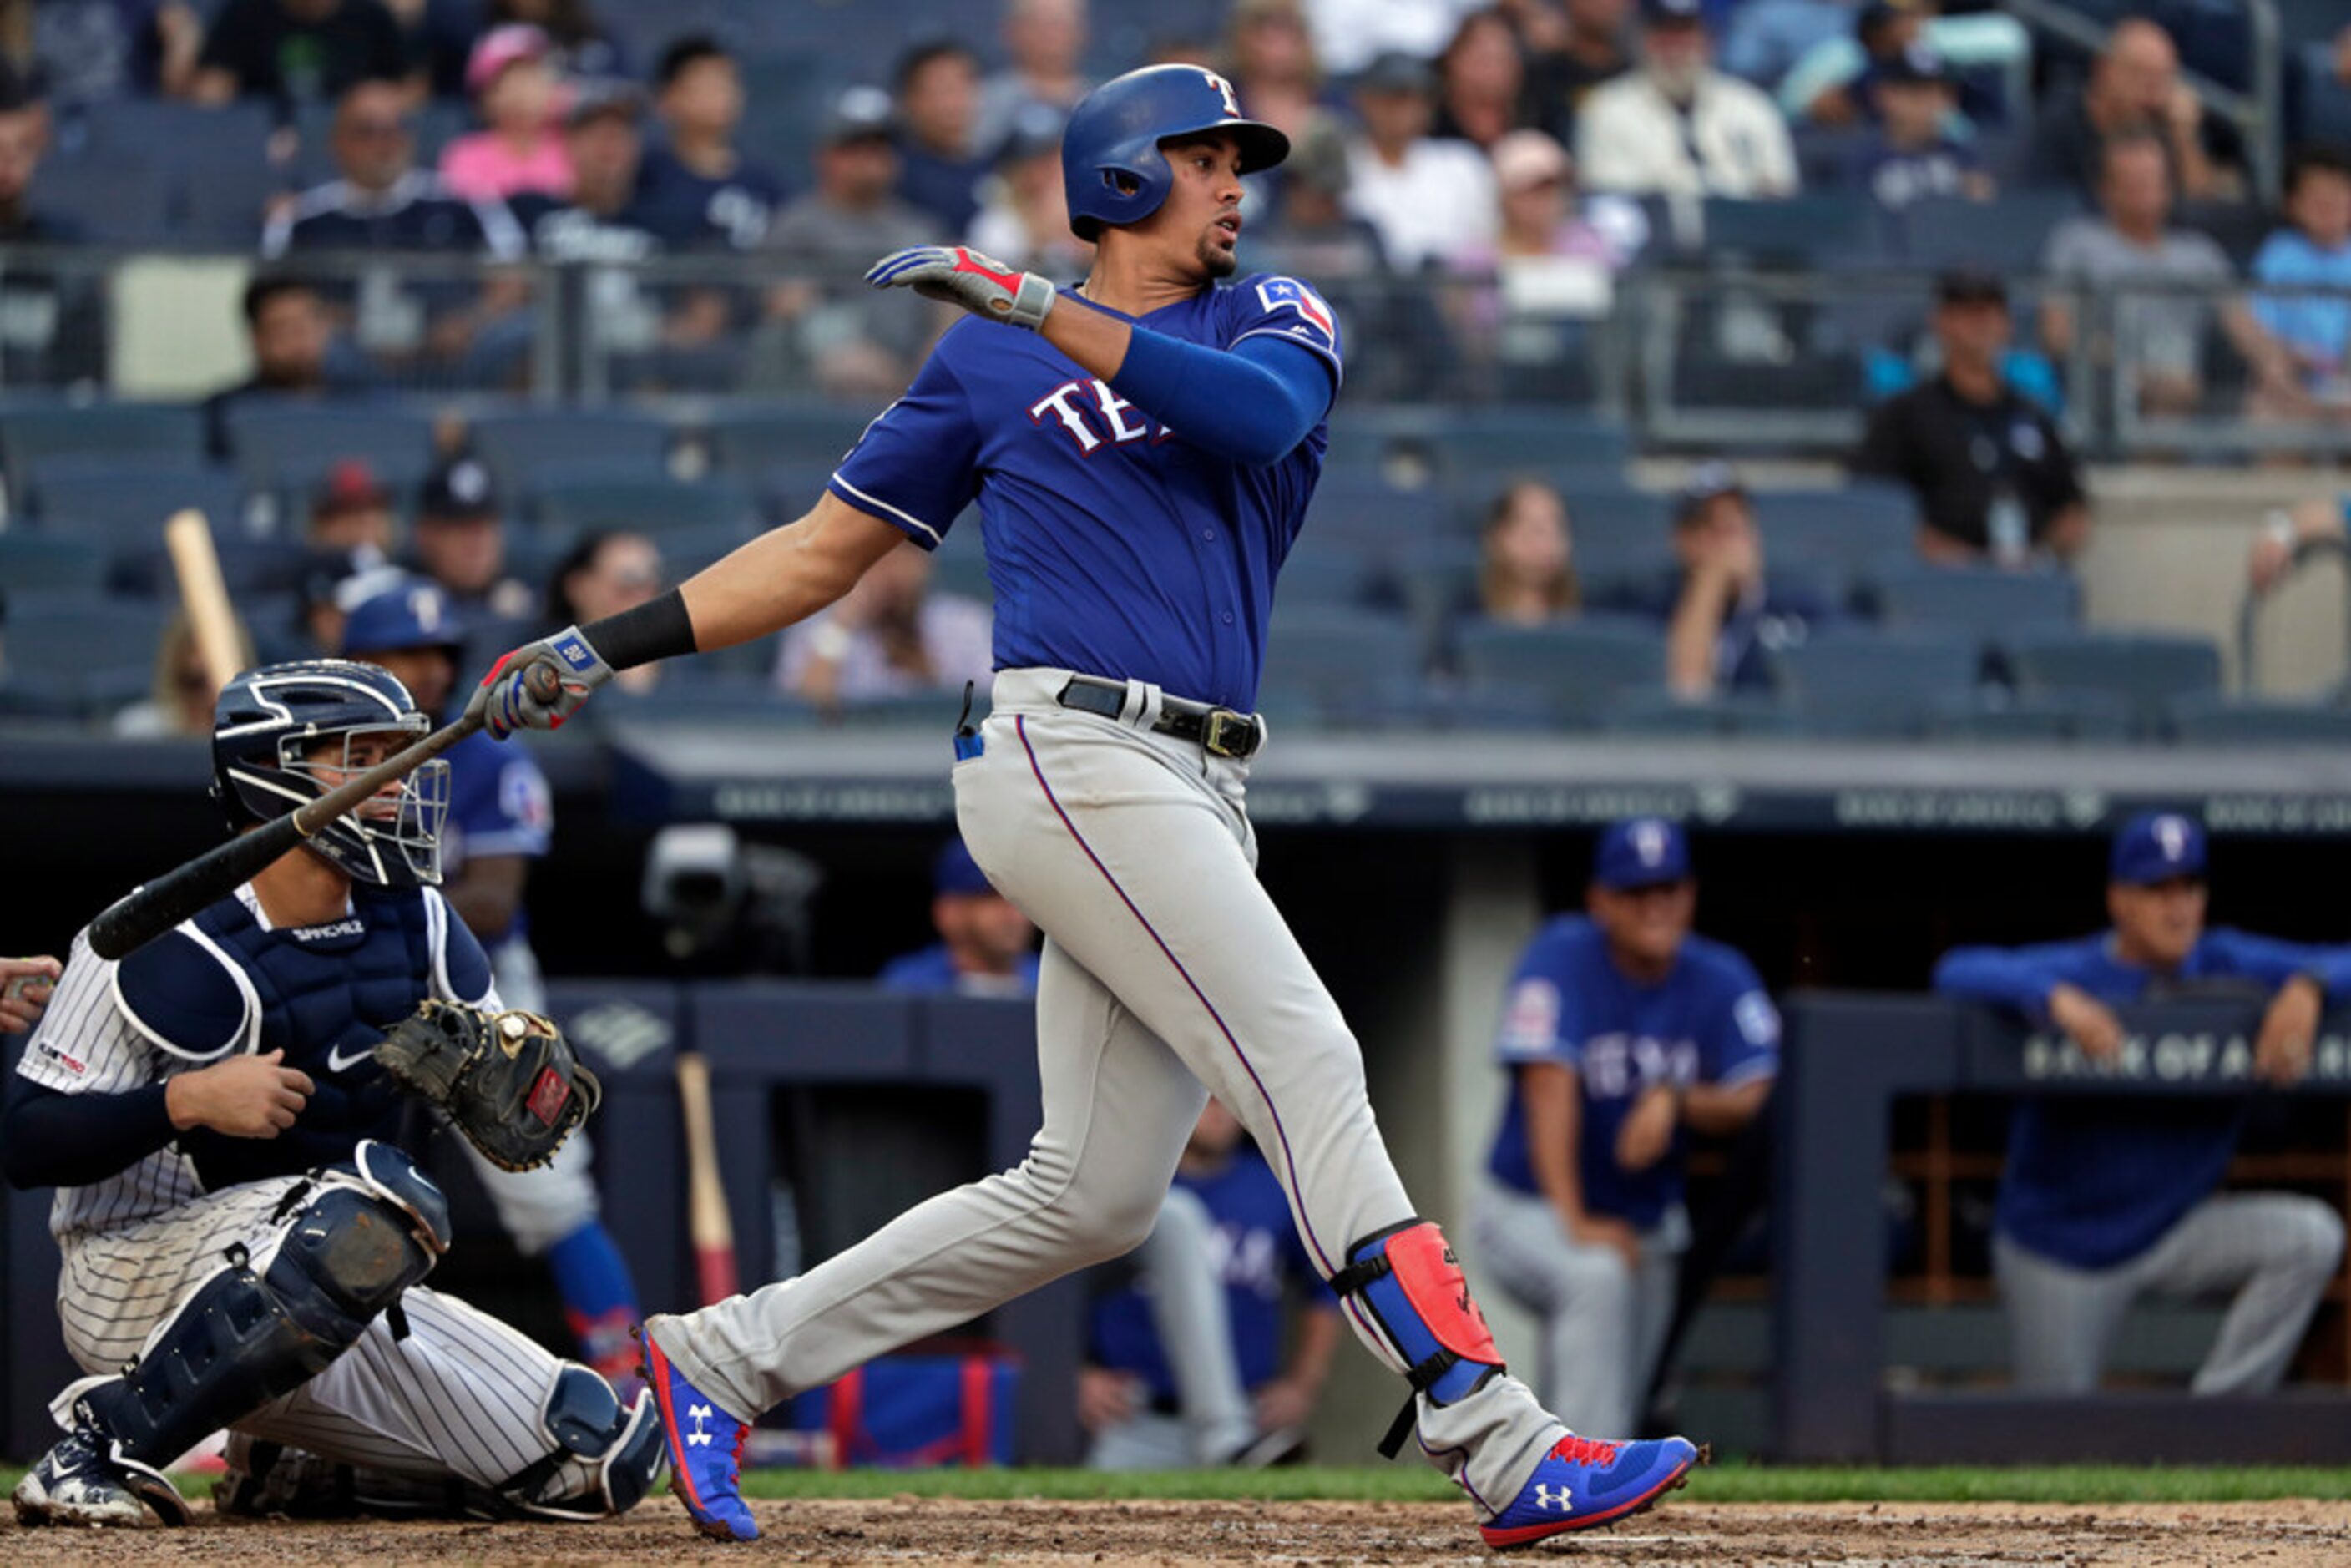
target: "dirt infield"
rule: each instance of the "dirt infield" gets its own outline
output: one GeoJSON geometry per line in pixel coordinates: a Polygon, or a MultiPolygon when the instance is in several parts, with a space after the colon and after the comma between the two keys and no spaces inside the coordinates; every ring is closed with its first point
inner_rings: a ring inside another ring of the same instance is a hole
{"type": "MultiPolygon", "coordinates": [[[[767,1537],[754,1547],[728,1550],[693,1538],[674,1503],[656,1499],[625,1521],[591,1526],[344,1523],[205,1524],[187,1531],[0,1531],[0,1562],[59,1563],[442,1563],[590,1565],[751,1559],[831,1563],[1154,1564],[1190,1562],[1434,1563],[1484,1558],[1459,1507],[1426,1504],[971,1501],[904,1499],[756,1504],[767,1537]]],[[[2101,1568],[2241,1563],[2273,1568],[2351,1563],[2351,1503],[2309,1501],[2082,1507],[1956,1504],[1719,1505],[1679,1500],[1616,1529],[1549,1543],[1514,1556],[1521,1563],[1557,1558],[1595,1563],[1814,1564],[1865,1565],[2096,1564],[2101,1568]]]]}

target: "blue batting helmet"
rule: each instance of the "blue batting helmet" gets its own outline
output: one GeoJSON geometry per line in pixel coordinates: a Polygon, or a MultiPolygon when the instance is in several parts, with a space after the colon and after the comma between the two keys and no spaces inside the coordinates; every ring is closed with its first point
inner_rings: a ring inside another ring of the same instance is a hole
{"type": "Polygon", "coordinates": [[[1082,239],[1094,240],[1102,226],[1138,222],[1158,210],[1172,187],[1175,176],[1158,145],[1168,138],[1213,131],[1230,133],[1238,144],[1244,173],[1280,164],[1290,152],[1289,139],[1271,125],[1244,118],[1232,84],[1216,72],[1201,66],[1173,64],[1141,68],[1116,78],[1090,92],[1073,110],[1062,138],[1062,168],[1071,229],[1082,239]]]}
{"type": "MultiPolygon", "coordinates": [[[[266,665],[241,674],[223,688],[217,700],[213,731],[214,793],[235,831],[284,815],[326,792],[320,771],[355,772],[379,758],[353,750],[355,738],[382,735],[396,750],[424,736],[432,726],[401,682],[381,667],[344,660],[313,660],[266,665]],[[337,754],[323,759],[315,754],[320,746],[340,746],[337,754]]],[[[384,797],[328,823],[303,843],[358,882],[391,888],[439,883],[439,834],[449,807],[448,763],[438,758],[413,770],[394,797],[384,797]]]]}

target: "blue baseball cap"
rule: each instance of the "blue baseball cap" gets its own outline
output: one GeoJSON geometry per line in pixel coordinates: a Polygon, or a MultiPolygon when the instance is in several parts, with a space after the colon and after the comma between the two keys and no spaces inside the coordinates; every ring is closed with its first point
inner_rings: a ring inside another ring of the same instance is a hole
{"type": "Polygon", "coordinates": [[[2201,825],[2188,816],[2172,812],[2145,812],[2126,821],[2113,841],[2110,858],[2110,880],[2130,885],[2148,885],[2180,877],[2202,876],[2206,870],[2206,836],[2201,825]]]}
{"type": "Polygon", "coordinates": [[[465,644],[459,612],[444,588],[429,579],[406,575],[350,606],[344,630],[341,652],[352,656],[436,647],[460,655],[465,644]]]}
{"type": "Polygon", "coordinates": [[[1619,892],[1683,881],[1691,875],[1687,837],[1677,824],[1657,817],[1639,817],[1614,822],[1603,831],[1593,858],[1593,880],[1605,888],[1619,892]]]}
{"type": "Polygon", "coordinates": [[[992,894],[996,891],[959,837],[949,841],[940,851],[934,864],[934,893],[940,896],[992,894]]]}

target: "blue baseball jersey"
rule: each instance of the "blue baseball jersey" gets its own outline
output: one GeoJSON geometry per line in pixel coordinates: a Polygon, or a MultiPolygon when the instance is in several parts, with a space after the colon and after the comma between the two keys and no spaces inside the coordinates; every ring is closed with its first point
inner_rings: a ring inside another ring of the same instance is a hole
{"type": "Polygon", "coordinates": [[[1637,983],[1615,965],[1600,927],[1580,915],[1550,921],[1530,943],[1511,980],[1496,1050],[1510,1076],[1504,1113],[1488,1166],[1498,1181],[1529,1194],[1540,1193],[1530,1154],[1520,1066],[1552,1061],[1574,1069],[1581,1098],[1578,1167],[1583,1205],[1591,1213],[1619,1218],[1639,1228],[1653,1226],[1682,1201],[1685,1134],[1677,1127],[1671,1149],[1655,1165],[1638,1173],[1620,1168],[1614,1151],[1620,1128],[1642,1092],[1658,1083],[1734,1085],[1777,1075],[1780,1030],[1778,1010],[1743,955],[1696,934],[1687,936],[1668,975],[1655,984],[1637,983]]]}
{"type": "MultiPolygon", "coordinates": [[[[2110,1267],[2138,1256],[2220,1185],[2235,1149],[2247,1099],[2232,1098],[2149,1101],[2057,1097],[2022,1099],[2013,1113],[1995,1221],[2008,1239],[2046,1257],[2086,1270],[2110,1267]]],[[[2132,1002],[2163,992],[2235,979],[2272,989],[2298,974],[2309,973],[2324,986],[2330,1005],[2351,998],[2351,948],[2308,946],[2221,928],[2206,931],[2176,974],[2159,975],[2116,957],[2111,933],[2022,948],[1962,947],[1947,954],[1935,969],[1934,987],[1942,994],[2001,1004],[2045,1027],[2047,996],[2062,981],[2108,1002],[2132,1002]]]]}
{"type": "Polygon", "coordinates": [[[1002,978],[967,975],[957,968],[948,947],[943,942],[893,958],[879,972],[875,982],[885,990],[925,994],[955,993],[994,996],[1032,996],[1037,988],[1041,962],[1035,953],[1022,954],[1012,976],[1002,978]]]}
{"type": "Polygon", "coordinates": [[[785,193],[781,181],[760,164],[744,160],[724,178],[703,174],[687,166],[667,147],[650,149],[643,159],[632,206],[659,237],[673,249],[714,248],[753,249],[764,239],[775,211],[784,204],[785,193]]]}
{"type": "MultiPolygon", "coordinates": [[[[1213,1264],[1225,1285],[1237,1365],[1244,1387],[1255,1388],[1278,1377],[1281,1369],[1285,1301],[1292,1292],[1309,1306],[1336,1310],[1336,1299],[1307,1255],[1280,1183],[1256,1147],[1243,1144],[1219,1170],[1203,1175],[1179,1174],[1173,1184],[1197,1196],[1215,1223],[1213,1264]]],[[[1098,1300],[1092,1312],[1091,1358],[1094,1364],[1137,1376],[1156,1399],[1174,1399],[1178,1390],[1155,1326],[1146,1276],[1098,1300]]]]}
{"type": "MultiPolygon", "coordinates": [[[[551,794],[542,770],[526,748],[497,742],[486,733],[476,731],[445,753],[450,765],[450,810],[443,829],[444,874],[455,878],[470,858],[511,855],[538,859],[549,853],[552,824],[551,794]]],[[[522,925],[520,915],[508,931],[482,935],[486,946],[496,946],[519,934],[522,925]]]]}
{"type": "MultiPolygon", "coordinates": [[[[1321,422],[1281,460],[1256,468],[1186,443],[1036,335],[967,319],[945,333],[905,394],[872,423],[830,482],[841,500],[898,527],[925,549],[935,548],[967,507],[977,502],[995,603],[994,657],[998,668],[1044,666],[1156,683],[1171,695],[1246,709],[1253,706],[1277,572],[1297,536],[1323,461],[1328,426],[1321,422]]],[[[1186,342],[1225,350],[1258,336],[1275,335],[1325,361],[1335,382],[1343,369],[1338,329],[1326,303],[1300,280],[1255,274],[1127,321],[1186,342]]],[[[1065,287],[1059,308],[1100,308],[1065,287]]]]}

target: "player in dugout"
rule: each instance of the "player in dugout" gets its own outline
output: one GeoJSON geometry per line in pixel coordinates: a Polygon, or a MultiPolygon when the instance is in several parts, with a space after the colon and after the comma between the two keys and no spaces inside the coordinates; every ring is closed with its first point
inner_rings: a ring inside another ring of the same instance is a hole
{"type": "MultiPolygon", "coordinates": [[[[2017,1384],[2030,1391],[2084,1395],[2096,1389],[2113,1331],[2137,1296],[2234,1292],[2217,1338],[2191,1382],[2196,1394],[2257,1394],[2278,1386],[2343,1254],[2345,1224],[2325,1202],[2298,1194],[2219,1191],[2253,1099],[2240,1094],[2194,1098],[2030,1097],[2016,1105],[1997,1207],[1992,1258],[2011,1328],[2017,1384]]],[[[2351,948],[2305,946],[2207,925],[2207,843],[2202,827],[2188,816],[2158,811],[2131,818],[2113,840],[2106,898],[2112,929],[2075,940],[2017,948],[1960,946],[1944,956],[1933,977],[1938,993],[1998,1004],[2069,1036],[2094,1062],[2116,1062],[2126,1040],[2112,1005],[2185,994],[2259,994],[2268,1001],[2253,1050],[2252,1072],[2264,1084],[2286,1088],[2307,1073],[2323,1009],[2351,998],[2351,948]]]]}
{"type": "Polygon", "coordinates": [[[1697,893],[1686,836],[1674,822],[1646,817],[1614,822],[1600,835],[1583,915],[1562,915],[1543,925],[1524,951],[1510,984],[1497,1051],[1509,1077],[1508,1099],[1473,1219],[1479,1259],[1502,1289],[1541,1319],[1539,1386],[1547,1404],[1576,1428],[1630,1430],[1637,1426],[1656,1362],[1674,1316],[1678,1264],[1691,1231],[1682,1201],[1687,1134],[1734,1134],[1755,1117],[1768,1100],[1778,1070],[1779,1015],[1750,964],[1734,949],[1691,932],[1697,893]]]}

